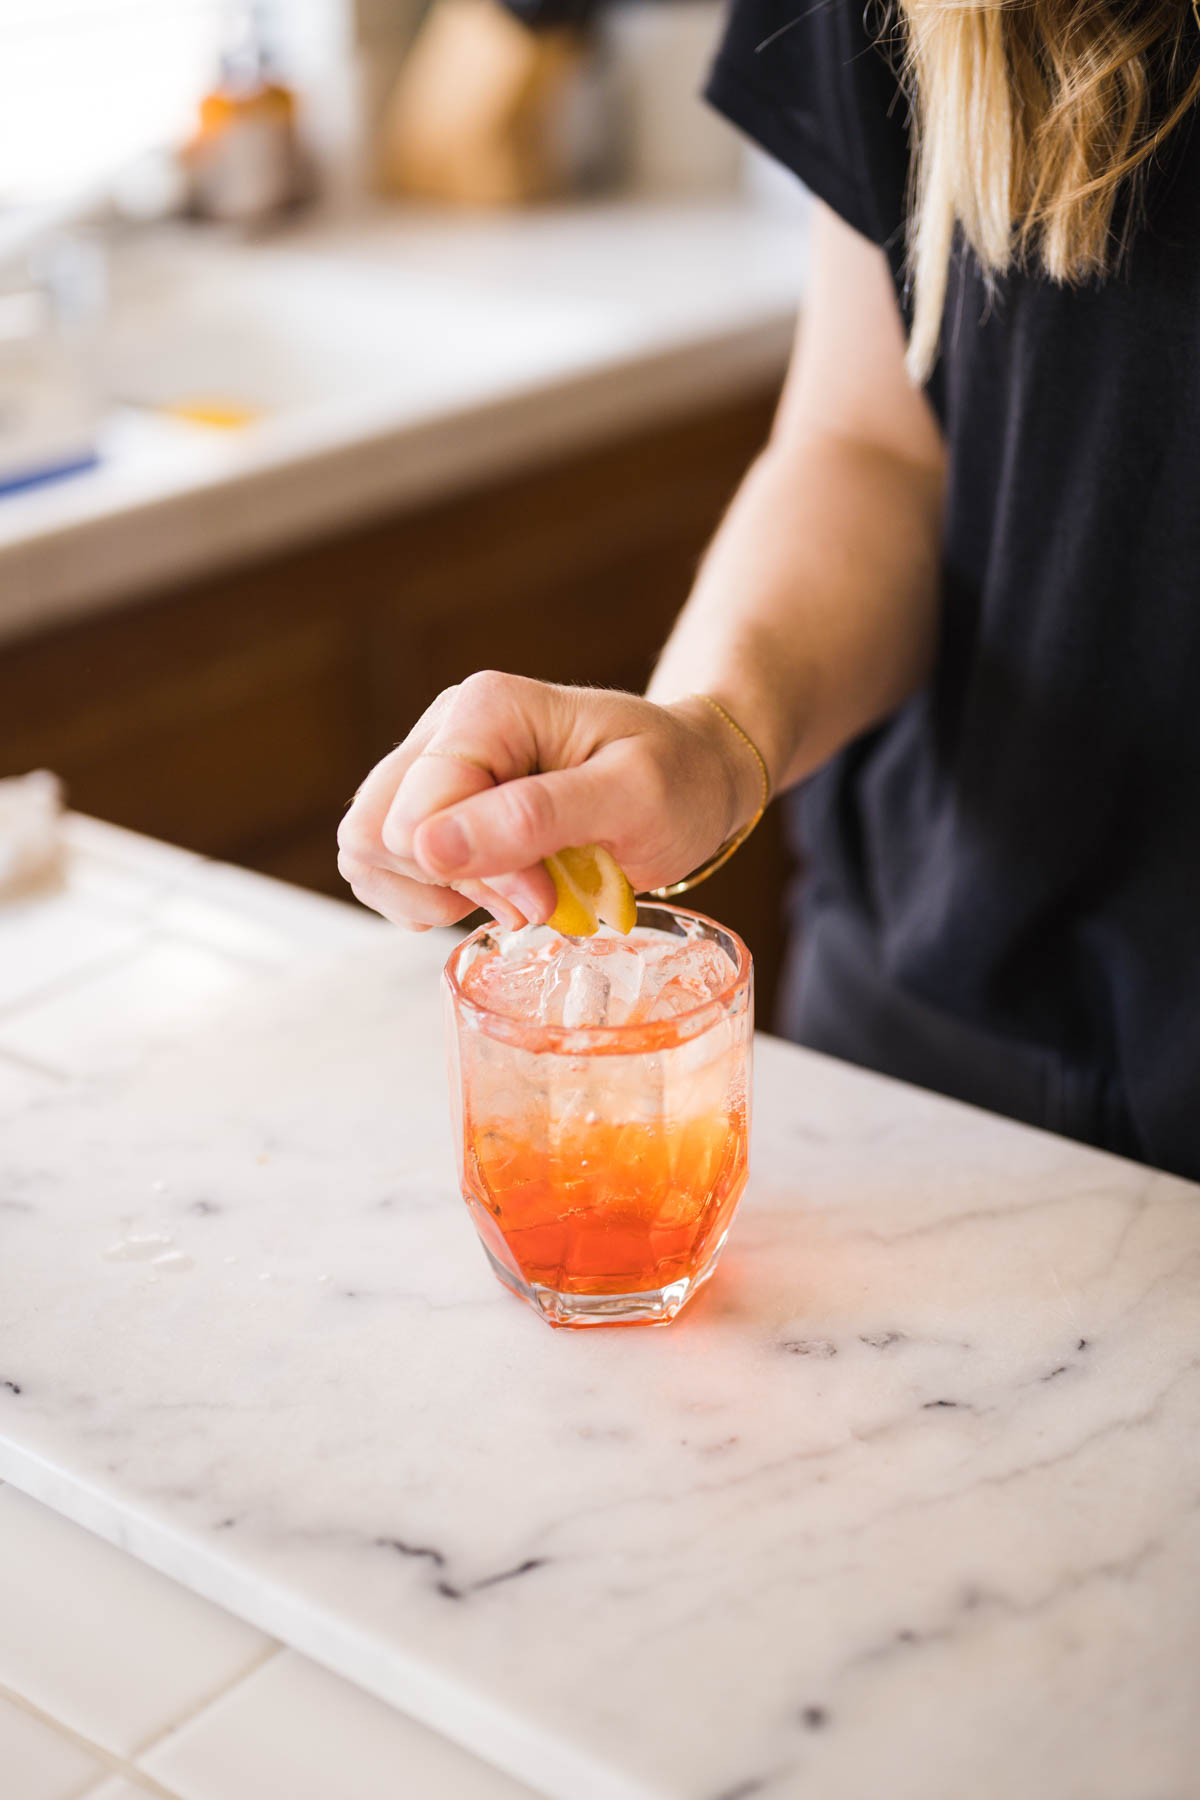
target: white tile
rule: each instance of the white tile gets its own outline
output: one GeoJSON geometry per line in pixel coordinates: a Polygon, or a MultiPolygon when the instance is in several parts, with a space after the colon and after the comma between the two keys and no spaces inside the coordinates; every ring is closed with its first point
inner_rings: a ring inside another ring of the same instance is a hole
{"type": "Polygon", "coordinates": [[[134,1065],[164,1044],[180,1040],[208,1021],[260,975],[251,964],[230,959],[203,946],[172,939],[151,942],[122,961],[80,981],[50,1000],[0,1016],[0,1052],[9,1051],[70,1075],[105,1074],[134,1065]]]}
{"type": "Polygon", "coordinates": [[[77,1800],[102,1771],[102,1765],[78,1745],[0,1695],[0,1791],[6,1800],[77,1800]]]}
{"type": "Polygon", "coordinates": [[[323,1800],[352,1792],[355,1800],[396,1800],[397,1795],[459,1800],[533,1800],[532,1791],[400,1713],[293,1652],[287,1650],[141,1759],[141,1764],[185,1800],[264,1800],[265,1796],[287,1796],[287,1800],[323,1800]]]}
{"type": "Polygon", "coordinates": [[[127,918],[87,902],[68,885],[54,889],[42,889],[22,897],[0,901],[0,1013],[131,948],[145,928],[136,918],[127,918]]]}
{"type": "Polygon", "coordinates": [[[9,1486],[0,1487],[0,1683],[108,1751],[126,1756],[185,1719],[253,1667],[271,1640],[118,1549],[9,1486]]]}

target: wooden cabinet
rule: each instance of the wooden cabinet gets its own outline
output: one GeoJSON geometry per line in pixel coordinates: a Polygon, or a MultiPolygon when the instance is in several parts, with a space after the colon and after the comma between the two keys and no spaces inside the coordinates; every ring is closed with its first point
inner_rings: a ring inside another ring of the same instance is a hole
{"type": "MultiPolygon", "coordinates": [[[[480,667],[504,668],[548,679],[641,688],[689,586],[699,557],[739,479],[766,435],[775,395],[763,392],[362,529],[0,648],[0,773],[45,766],[62,774],[74,806],[142,831],[331,892],[343,892],[335,867],[335,826],[361,776],[442,688],[480,667]]],[[[784,853],[775,819],[695,898],[744,933],[759,961],[760,1017],[768,1018],[780,951],[784,853]]]]}

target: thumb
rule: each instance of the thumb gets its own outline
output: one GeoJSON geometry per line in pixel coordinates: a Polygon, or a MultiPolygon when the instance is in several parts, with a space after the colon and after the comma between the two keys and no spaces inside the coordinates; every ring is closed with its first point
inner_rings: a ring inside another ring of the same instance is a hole
{"type": "Polygon", "coordinates": [[[620,796],[614,793],[613,777],[586,763],[576,768],[506,781],[427,818],[413,833],[413,854],[420,865],[436,878],[498,876],[525,869],[566,846],[608,841],[619,828],[620,796]]]}
{"type": "Polygon", "coordinates": [[[494,778],[486,768],[464,755],[427,746],[411,764],[393,798],[382,825],[381,836],[386,849],[397,857],[416,857],[414,842],[415,830],[421,821],[444,814],[445,809],[493,785],[494,778]]]}
{"type": "MultiPolygon", "coordinates": [[[[523,777],[540,768],[557,768],[571,759],[563,754],[563,738],[577,705],[571,691],[517,676],[482,670],[470,676],[450,692],[435,730],[408,765],[392,799],[382,833],[385,846],[395,856],[416,857],[415,832],[422,823],[482,790],[523,777]]],[[[438,864],[439,874],[449,865],[438,864]]]]}

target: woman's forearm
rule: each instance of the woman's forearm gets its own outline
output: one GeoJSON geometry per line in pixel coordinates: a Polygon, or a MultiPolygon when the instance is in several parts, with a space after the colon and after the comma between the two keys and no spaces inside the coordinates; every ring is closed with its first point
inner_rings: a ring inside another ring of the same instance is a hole
{"type": "Polygon", "coordinates": [[[510,922],[548,918],[556,901],[543,860],[567,845],[602,844],[641,891],[677,882],[708,861],[754,814],[763,796],[757,754],[701,695],[716,699],[762,750],[774,789],[799,779],[843,743],[897,706],[927,676],[937,630],[940,517],[945,449],[938,417],[905,373],[903,323],[885,253],[818,204],[803,322],[769,446],[752,468],[720,529],[651,685],[651,702],[613,690],[567,688],[483,670],[444,692],[364,782],[339,831],[340,866],[359,898],[397,921],[422,927],[456,921],[481,902],[510,922]]]}
{"type": "Polygon", "coordinates": [[[884,717],[919,687],[930,669],[937,630],[941,473],[867,442],[817,429],[795,440],[772,443],[752,467],[717,534],[651,681],[648,697],[666,703],[700,691],[716,696],[763,750],[775,791],[801,779],[858,733],[884,717]]]}

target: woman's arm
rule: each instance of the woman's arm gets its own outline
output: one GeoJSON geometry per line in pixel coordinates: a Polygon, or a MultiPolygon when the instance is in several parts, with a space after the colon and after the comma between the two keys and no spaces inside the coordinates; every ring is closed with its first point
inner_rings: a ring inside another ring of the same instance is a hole
{"type": "Polygon", "coordinates": [[[818,206],[814,238],[814,280],[770,443],[750,470],[719,530],[649,688],[649,698],[665,703],[699,691],[714,694],[759,743],[777,789],[804,777],[853,736],[885,716],[920,685],[929,670],[936,630],[944,448],[929,402],[907,381],[901,324],[885,256],[823,206],[818,206]]]}
{"type": "Polygon", "coordinates": [[[397,922],[419,927],[450,922],[482,903],[508,925],[550,916],[555,896],[540,859],[565,845],[598,842],[609,848],[640,890],[681,878],[751,816],[760,799],[760,773],[752,752],[698,693],[715,696],[761,746],[776,789],[802,777],[839,746],[899,704],[925,678],[935,641],[943,450],[934,415],[904,375],[902,331],[885,256],[820,207],[815,232],[815,273],[794,360],[770,444],[753,466],[722,525],[656,672],[648,697],[554,686],[487,671],[444,693],[366,780],[341,826],[339,867],[359,898],[397,922]]]}

